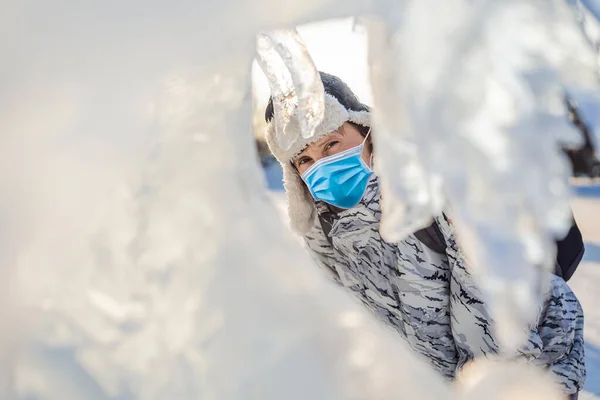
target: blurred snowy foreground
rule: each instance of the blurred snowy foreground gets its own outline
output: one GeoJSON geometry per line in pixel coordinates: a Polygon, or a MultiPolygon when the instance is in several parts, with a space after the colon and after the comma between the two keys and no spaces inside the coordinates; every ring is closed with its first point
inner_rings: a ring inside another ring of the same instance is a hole
{"type": "MultiPolygon", "coordinates": [[[[507,347],[519,340],[510,334],[519,330],[535,297],[536,278],[530,263],[544,263],[552,252],[550,236],[564,231],[568,224],[568,165],[555,143],[577,144],[577,132],[566,123],[562,100],[565,90],[590,107],[598,107],[594,48],[571,7],[578,2],[521,0],[491,1],[304,0],[288,2],[262,1],[102,2],[28,0],[1,5],[0,137],[0,256],[2,260],[0,298],[0,399],[46,400],[99,399],[140,400],[179,399],[235,400],[248,399],[515,399],[553,399],[558,395],[539,372],[501,365],[483,370],[479,380],[458,388],[443,381],[343,292],[328,283],[285,227],[268,198],[250,131],[250,67],[256,53],[256,33],[321,19],[368,14],[369,57],[382,181],[388,215],[384,221],[389,238],[399,237],[423,223],[446,199],[456,207],[456,221],[477,234],[482,276],[507,347]],[[504,273],[502,260],[493,257],[497,240],[514,250],[514,271],[504,273]],[[515,303],[509,277],[518,276],[523,302],[515,303]]],[[[293,59],[278,52],[276,35],[274,48],[293,77],[299,78],[293,59]]],[[[310,104],[320,93],[303,93],[304,82],[296,80],[298,95],[310,104]]],[[[591,268],[576,278],[594,275],[591,268]]]]}

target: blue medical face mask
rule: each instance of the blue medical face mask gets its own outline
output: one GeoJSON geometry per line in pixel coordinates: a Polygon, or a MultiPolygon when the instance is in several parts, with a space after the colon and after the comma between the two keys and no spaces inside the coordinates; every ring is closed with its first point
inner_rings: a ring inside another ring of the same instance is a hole
{"type": "Polygon", "coordinates": [[[373,172],[365,163],[362,158],[362,154],[365,142],[371,131],[360,145],[342,152],[321,159],[316,162],[301,175],[302,179],[306,184],[314,198],[319,201],[323,201],[337,207],[347,209],[356,206],[362,198],[366,189],[369,179],[373,172]]]}

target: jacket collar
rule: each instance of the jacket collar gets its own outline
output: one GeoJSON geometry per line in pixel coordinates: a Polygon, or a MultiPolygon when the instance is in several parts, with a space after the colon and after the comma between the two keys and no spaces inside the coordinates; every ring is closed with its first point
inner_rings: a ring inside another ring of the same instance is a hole
{"type": "Polygon", "coordinates": [[[317,212],[323,217],[327,216],[333,220],[332,228],[329,234],[332,237],[342,234],[360,230],[368,226],[379,225],[381,216],[379,180],[376,175],[372,175],[361,200],[355,207],[348,209],[340,209],[323,202],[316,202],[317,212]]]}

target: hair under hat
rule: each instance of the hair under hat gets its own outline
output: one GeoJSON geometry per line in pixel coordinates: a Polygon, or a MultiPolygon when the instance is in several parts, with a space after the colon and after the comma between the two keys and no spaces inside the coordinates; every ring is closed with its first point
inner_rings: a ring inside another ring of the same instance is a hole
{"type": "Polygon", "coordinates": [[[360,102],[356,96],[344,82],[336,76],[320,72],[325,91],[324,102],[324,118],[315,131],[314,135],[309,138],[303,138],[296,124],[290,123],[285,126],[286,133],[290,133],[297,137],[288,150],[280,146],[277,139],[274,118],[274,110],[271,97],[265,112],[265,119],[267,123],[265,138],[272,153],[282,166],[284,186],[288,203],[288,213],[292,229],[302,235],[306,234],[312,226],[316,215],[314,201],[297,171],[292,164],[292,160],[310,144],[319,140],[336,130],[346,122],[352,122],[367,128],[371,126],[369,108],[360,102]],[[290,132],[290,130],[298,130],[298,132],[290,132]]]}

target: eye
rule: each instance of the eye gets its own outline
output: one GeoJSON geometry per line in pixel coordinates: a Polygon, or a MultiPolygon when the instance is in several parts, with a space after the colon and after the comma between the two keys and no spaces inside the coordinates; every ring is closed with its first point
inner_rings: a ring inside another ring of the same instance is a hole
{"type": "Polygon", "coordinates": [[[329,150],[335,145],[339,143],[339,141],[334,140],[328,143],[327,144],[324,149],[324,151],[328,151],[329,150]]]}
{"type": "Polygon", "coordinates": [[[300,158],[297,160],[297,165],[298,167],[306,163],[311,161],[311,158],[309,157],[305,156],[300,158]]]}

